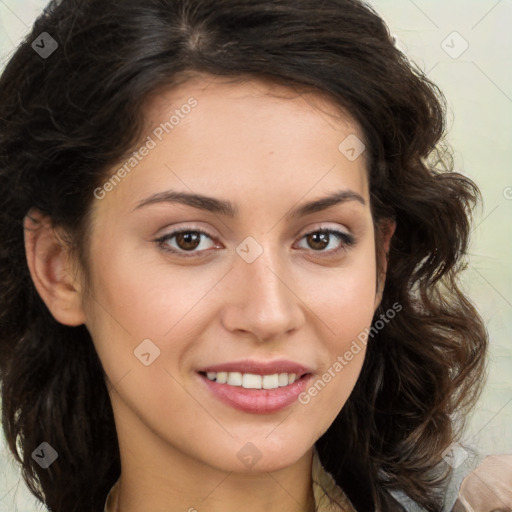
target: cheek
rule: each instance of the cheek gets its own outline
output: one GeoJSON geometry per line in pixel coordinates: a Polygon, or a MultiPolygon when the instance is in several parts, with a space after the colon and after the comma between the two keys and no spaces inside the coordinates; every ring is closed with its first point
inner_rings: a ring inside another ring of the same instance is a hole
{"type": "Polygon", "coordinates": [[[334,351],[338,354],[345,351],[352,341],[369,326],[373,318],[376,288],[375,274],[370,267],[365,270],[361,268],[353,270],[345,276],[339,286],[334,289],[330,289],[330,301],[325,305],[326,317],[330,319],[331,330],[336,334],[330,341],[329,345],[331,352],[334,351]]]}
{"type": "Polygon", "coordinates": [[[322,367],[308,388],[299,398],[299,402],[322,419],[317,434],[321,435],[333,421],[347,400],[358,378],[363,364],[366,351],[366,344],[373,317],[376,291],[376,276],[373,246],[370,246],[357,255],[357,262],[336,271],[330,278],[317,283],[317,293],[311,296],[312,309],[317,310],[323,325],[322,337],[325,354],[322,367]]]}
{"type": "Polygon", "coordinates": [[[218,317],[214,314],[219,304],[214,298],[219,281],[226,272],[225,268],[208,266],[182,267],[172,266],[161,259],[157,262],[148,256],[149,252],[113,244],[110,251],[96,254],[93,271],[95,296],[89,302],[88,327],[108,379],[113,384],[122,381],[123,396],[135,408],[149,406],[148,415],[153,409],[171,414],[169,395],[173,395],[172,408],[185,408],[190,397],[183,394],[178,382],[186,378],[191,355],[197,352],[203,332],[203,325],[218,317]]]}
{"type": "Polygon", "coordinates": [[[367,328],[371,322],[374,314],[376,294],[376,265],[374,253],[374,245],[367,240],[364,246],[350,254],[339,268],[321,269],[306,279],[297,274],[294,281],[303,285],[302,294],[307,298],[306,302],[316,314],[325,328],[322,337],[332,356],[344,350],[347,345],[363,330],[367,328]]]}
{"type": "Polygon", "coordinates": [[[95,295],[92,306],[102,319],[106,329],[119,331],[127,338],[134,340],[154,337],[162,338],[189,313],[209,288],[215,284],[216,276],[208,269],[196,267],[192,271],[184,267],[171,267],[150,259],[153,252],[146,247],[144,251],[120,242],[112,246],[114,250],[98,252],[93,269],[95,295]]]}
{"type": "MultiPolygon", "coordinates": [[[[299,397],[299,401],[310,414],[316,418],[315,434],[318,438],[328,429],[347,401],[358,379],[364,360],[366,352],[366,343],[373,316],[373,308],[368,307],[368,302],[360,294],[357,299],[353,299],[346,302],[341,299],[336,305],[332,304],[331,314],[326,317],[330,319],[329,326],[335,334],[325,332],[324,340],[325,357],[322,358],[323,363],[305,391],[299,397]]],[[[373,299],[374,295],[367,293],[369,300],[373,299]]]]}
{"type": "MultiPolygon", "coordinates": [[[[150,420],[151,424],[158,425],[162,418],[172,418],[176,428],[188,432],[187,422],[191,422],[191,417],[175,419],[176,411],[188,411],[190,416],[197,415],[200,425],[201,410],[190,406],[190,397],[180,384],[179,363],[192,338],[190,332],[198,323],[201,310],[194,308],[209,287],[214,286],[214,281],[205,274],[205,281],[199,279],[191,286],[190,274],[169,271],[137,257],[136,251],[120,250],[117,246],[115,251],[98,255],[94,265],[94,295],[89,302],[88,327],[108,379],[129,409],[150,420]]],[[[119,407],[119,400],[114,398],[115,407],[119,407]]]]}

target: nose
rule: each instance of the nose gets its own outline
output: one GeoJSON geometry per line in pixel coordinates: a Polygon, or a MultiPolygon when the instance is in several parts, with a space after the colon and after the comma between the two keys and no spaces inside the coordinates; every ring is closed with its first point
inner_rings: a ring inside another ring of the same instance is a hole
{"type": "Polygon", "coordinates": [[[279,261],[277,256],[264,249],[263,253],[253,263],[248,263],[237,256],[233,269],[230,273],[230,281],[226,284],[230,291],[229,298],[221,312],[221,319],[225,328],[231,332],[250,334],[258,341],[269,341],[282,338],[297,330],[303,325],[305,320],[304,309],[304,302],[294,290],[289,264],[279,261]]]}

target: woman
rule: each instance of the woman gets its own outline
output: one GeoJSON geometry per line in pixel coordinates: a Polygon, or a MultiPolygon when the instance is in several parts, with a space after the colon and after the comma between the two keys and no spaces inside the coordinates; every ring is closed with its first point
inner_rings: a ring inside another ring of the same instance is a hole
{"type": "Polygon", "coordinates": [[[273,510],[450,510],[466,467],[451,459],[465,416],[480,392],[488,337],[481,319],[457,284],[468,242],[471,209],[479,195],[471,180],[432,163],[441,146],[445,107],[442,93],[396,49],[383,21],[361,1],[162,0],[110,2],[69,0],[52,2],[7,66],[0,83],[1,268],[1,366],[3,421],[6,437],[32,492],[53,511],[273,510]]]}

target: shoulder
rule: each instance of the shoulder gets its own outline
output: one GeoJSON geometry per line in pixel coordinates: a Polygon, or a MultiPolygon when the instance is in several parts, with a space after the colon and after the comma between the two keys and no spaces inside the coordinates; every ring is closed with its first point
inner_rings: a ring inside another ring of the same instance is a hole
{"type": "MultiPolygon", "coordinates": [[[[488,455],[482,455],[468,447],[462,447],[456,443],[445,457],[445,463],[452,465],[452,472],[446,485],[444,505],[441,512],[491,512],[497,510],[512,510],[512,454],[488,455]]],[[[425,512],[424,509],[409,499],[403,493],[397,492],[393,494],[408,512],[425,512]]]]}
{"type": "Polygon", "coordinates": [[[493,455],[486,457],[479,466],[465,477],[460,488],[454,510],[454,512],[469,512],[475,510],[479,511],[508,510],[512,510],[512,454],[506,455],[493,455]]]}
{"type": "MultiPolygon", "coordinates": [[[[477,512],[512,511],[512,454],[491,455],[487,456],[480,454],[469,447],[462,447],[455,442],[446,453],[442,463],[451,465],[452,470],[446,485],[444,495],[444,504],[440,512],[477,512]]],[[[318,512],[356,512],[350,501],[336,483],[331,475],[325,471],[315,450],[313,461],[313,489],[318,512]]],[[[407,512],[427,512],[422,507],[410,499],[402,492],[396,491],[391,493],[407,512]]]]}

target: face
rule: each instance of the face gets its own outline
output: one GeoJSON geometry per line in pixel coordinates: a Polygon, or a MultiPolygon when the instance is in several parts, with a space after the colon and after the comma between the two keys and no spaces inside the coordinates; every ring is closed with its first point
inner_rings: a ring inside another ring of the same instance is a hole
{"type": "Polygon", "coordinates": [[[153,98],[146,107],[148,129],[135,156],[112,169],[115,176],[97,190],[91,217],[91,243],[89,250],[91,293],[83,299],[85,319],[107,376],[121,447],[142,442],[159,453],[169,453],[227,471],[249,471],[247,455],[258,460],[256,468],[268,472],[293,464],[311,448],[343,407],[358,377],[364,359],[364,344],[354,351],[354,340],[370,325],[377,304],[375,244],[364,152],[356,159],[362,134],[351,119],[338,113],[327,100],[261,81],[232,83],[210,77],[198,77],[153,98]]]}

